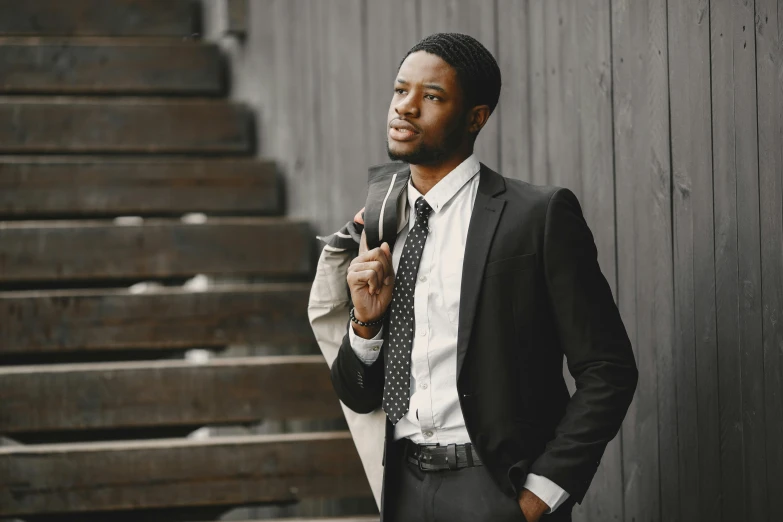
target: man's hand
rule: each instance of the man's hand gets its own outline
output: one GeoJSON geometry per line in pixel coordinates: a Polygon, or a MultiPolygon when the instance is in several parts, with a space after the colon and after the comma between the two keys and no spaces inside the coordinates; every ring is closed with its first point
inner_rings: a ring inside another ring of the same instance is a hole
{"type": "Polygon", "coordinates": [[[518,499],[519,504],[527,521],[530,522],[538,522],[540,518],[549,507],[549,506],[533,493],[527,489],[523,489],[518,499]]]}
{"type": "MultiPolygon", "coordinates": [[[[365,231],[363,231],[360,243],[359,255],[350,263],[347,274],[347,280],[355,308],[355,315],[358,320],[365,322],[373,322],[384,314],[390,303],[393,289],[394,273],[390,248],[386,241],[379,247],[368,251],[365,231]]],[[[352,326],[358,335],[365,338],[370,338],[378,332],[381,326],[365,327],[353,324],[352,326]]],[[[358,223],[363,223],[360,211],[353,219],[358,223]]]]}

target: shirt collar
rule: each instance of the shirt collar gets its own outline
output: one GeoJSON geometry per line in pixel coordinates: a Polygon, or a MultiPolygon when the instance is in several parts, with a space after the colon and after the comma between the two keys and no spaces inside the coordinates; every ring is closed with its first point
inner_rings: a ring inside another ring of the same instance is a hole
{"type": "MultiPolygon", "coordinates": [[[[436,214],[450,201],[463,186],[479,172],[480,168],[480,164],[474,153],[471,155],[439,181],[423,197],[436,214]]],[[[423,195],[412,185],[412,174],[407,183],[407,190],[408,202],[411,208],[415,207],[416,200],[423,195]]]]}

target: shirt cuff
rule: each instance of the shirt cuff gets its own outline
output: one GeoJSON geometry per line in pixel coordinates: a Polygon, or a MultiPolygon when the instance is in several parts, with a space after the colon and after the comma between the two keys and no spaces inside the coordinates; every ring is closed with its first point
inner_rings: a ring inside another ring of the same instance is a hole
{"type": "Polygon", "coordinates": [[[380,353],[380,349],[383,343],[383,326],[374,337],[370,339],[366,339],[357,335],[354,330],[351,324],[348,325],[349,333],[349,341],[354,352],[359,359],[367,366],[372,365],[377,359],[380,353]]]}
{"type": "Polygon", "coordinates": [[[523,487],[533,493],[550,507],[545,513],[547,514],[552,512],[564,502],[569,496],[569,494],[548,478],[532,473],[528,473],[523,487]]]}

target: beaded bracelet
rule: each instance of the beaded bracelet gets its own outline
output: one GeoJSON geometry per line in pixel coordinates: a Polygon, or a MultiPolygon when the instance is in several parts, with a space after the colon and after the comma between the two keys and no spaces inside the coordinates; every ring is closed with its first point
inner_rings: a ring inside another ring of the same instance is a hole
{"type": "Polygon", "coordinates": [[[356,318],[354,313],[355,307],[352,307],[349,314],[351,321],[352,321],[362,326],[374,326],[382,323],[384,319],[385,314],[378,319],[372,322],[365,322],[361,321],[356,318]]]}

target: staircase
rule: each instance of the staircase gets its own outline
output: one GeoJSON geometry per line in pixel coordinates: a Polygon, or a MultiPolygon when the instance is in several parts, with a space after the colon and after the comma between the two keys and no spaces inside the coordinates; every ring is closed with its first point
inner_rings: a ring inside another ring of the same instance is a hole
{"type": "MultiPolygon", "coordinates": [[[[217,46],[200,41],[201,3],[189,0],[0,0],[0,517],[34,521],[87,520],[215,520],[236,506],[290,506],[309,499],[370,498],[370,489],[309,326],[306,309],[316,256],[314,235],[307,223],[283,216],[282,183],[273,163],[254,158],[253,113],[228,99],[226,64],[217,46]],[[339,430],[290,433],[292,419],[308,419],[339,430]]],[[[339,520],[357,522],[378,520],[372,516],[339,520]]]]}

